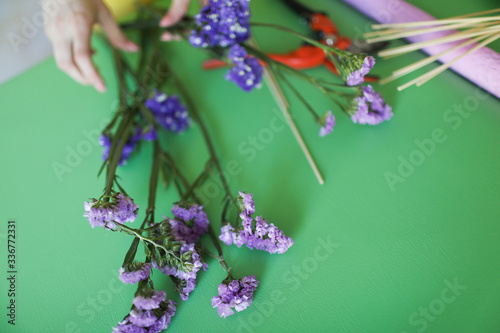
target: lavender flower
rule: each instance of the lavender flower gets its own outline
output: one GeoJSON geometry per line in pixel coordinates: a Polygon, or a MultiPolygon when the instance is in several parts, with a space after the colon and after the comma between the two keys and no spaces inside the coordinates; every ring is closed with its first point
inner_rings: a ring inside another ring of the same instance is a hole
{"type": "Polygon", "coordinates": [[[182,300],[188,300],[190,293],[194,290],[196,286],[196,282],[197,274],[202,267],[205,271],[208,266],[202,262],[200,257],[195,248],[194,243],[182,245],[180,252],[181,256],[187,252],[191,252],[193,254],[191,256],[192,268],[188,273],[176,267],[171,267],[167,265],[163,267],[159,267],[157,263],[153,261],[153,267],[160,270],[163,274],[172,276],[178,279],[177,284],[177,290],[180,294],[182,300]]]}
{"type": "Polygon", "coordinates": [[[384,100],[380,93],[377,92],[369,85],[365,87],[362,87],[362,95],[356,99],[357,109],[352,115],[351,118],[354,123],[376,125],[384,121],[392,119],[393,114],[392,109],[384,100]]]}
{"type": "Polygon", "coordinates": [[[272,254],[277,253],[281,254],[287,251],[294,243],[292,239],[287,236],[272,223],[269,223],[260,216],[256,216],[255,221],[252,216],[255,211],[255,206],[252,193],[246,194],[240,191],[238,200],[243,213],[239,214],[242,221],[241,226],[236,230],[229,224],[222,227],[219,239],[227,245],[235,245],[239,247],[245,245],[251,249],[264,250],[272,254]]]}
{"type": "Polygon", "coordinates": [[[165,93],[156,92],[154,97],[149,99],[145,102],[145,106],[150,109],[155,117],[157,122],[168,131],[179,133],[185,130],[190,125],[190,119],[185,106],[181,102],[178,96],[174,95],[167,96],[165,93]]]}
{"type": "Polygon", "coordinates": [[[132,199],[122,193],[116,193],[111,197],[109,202],[93,199],[89,202],[84,202],[84,206],[85,212],[83,216],[88,218],[90,225],[94,228],[97,226],[104,227],[111,229],[115,228],[116,226],[115,222],[122,224],[126,222],[132,222],[136,219],[138,206],[134,203],[132,199]]]}
{"type": "Polygon", "coordinates": [[[322,126],[320,130],[319,135],[320,137],[324,137],[332,132],[336,123],[335,117],[332,113],[332,111],[329,111],[321,118],[320,123],[322,126]]]}
{"type": "Polygon", "coordinates": [[[153,310],[142,310],[138,309],[134,306],[127,317],[122,321],[117,326],[113,328],[113,332],[134,333],[159,333],[168,328],[172,318],[175,314],[176,309],[175,302],[169,300],[160,303],[158,307],[153,310]]]}
{"type": "Polygon", "coordinates": [[[150,310],[158,308],[160,303],[166,301],[166,293],[162,290],[158,291],[151,289],[140,289],[136,297],[134,298],[133,303],[136,308],[142,310],[150,310]]]}
{"type": "Polygon", "coordinates": [[[149,278],[152,265],[151,263],[136,263],[127,265],[119,269],[119,278],[123,283],[127,283],[134,284],[142,280],[145,280],[149,278]]]}
{"type": "Polygon", "coordinates": [[[232,61],[234,65],[226,74],[226,79],[235,83],[244,91],[248,92],[259,86],[262,80],[263,69],[258,60],[252,56],[248,56],[246,51],[240,45],[236,44],[230,49],[229,57],[232,61]]]}
{"type": "Polygon", "coordinates": [[[145,129],[145,130],[142,135],[142,138],[147,141],[154,141],[158,138],[156,129],[152,126],[148,127],[150,128],[145,129]]]}
{"type": "Polygon", "coordinates": [[[237,43],[241,43],[247,40],[250,36],[250,26],[249,22],[250,14],[249,4],[250,0],[210,0],[208,5],[201,10],[199,14],[195,15],[195,21],[199,29],[191,31],[190,42],[194,47],[200,47],[204,48],[217,46],[224,47],[228,47],[237,43]]]}
{"type": "Polygon", "coordinates": [[[171,321],[171,318],[174,316],[176,309],[175,305],[176,303],[170,300],[169,301],[164,303],[159,307],[162,311],[162,315],[154,324],[149,327],[148,332],[149,333],[159,333],[162,331],[167,329],[171,321]]]}
{"type": "Polygon", "coordinates": [[[264,250],[272,254],[278,253],[279,254],[285,253],[294,243],[292,239],[287,236],[272,223],[269,223],[260,216],[255,218],[255,230],[250,235],[245,228],[232,235],[233,239],[233,244],[239,247],[245,245],[250,249],[264,250]]]}
{"type": "Polygon", "coordinates": [[[147,310],[140,310],[136,308],[132,309],[129,315],[129,322],[134,325],[138,327],[147,327],[151,326],[156,322],[158,318],[155,316],[153,311],[147,310]]]}
{"type": "Polygon", "coordinates": [[[252,215],[255,211],[255,203],[253,199],[253,194],[251,193],[247,194],[241,191],[239,191],[239,195],[238,200],[240,204],[240,206],[242,210],[245,215],[252,215]]]}
{"type": "Polygon", "coordinates": [[[233,230],[235,229],[229,224],[226,224],[228,225],[222,227],[221,230],[221,234],[219,237],[219,238],[224,244],[228,245],[228,246],[233,244],[234,238],[236,234],[233,230]]]}
{"type": "Polygon", "coordinates": [[[350,86],[358,85],[364,82],[364,77],[368,74],[375,64],[375,58],[371,56],[367,56],[366,54],[352,54],[340,56],[339,61],[339,72],[346,83],[350,86]]]}
{"type": "MultiPolygon", "coordinates": [[[[119,162],[119,165],[123,165],[127,162],[135,148],[137,141],[135,135],[127,141],[123,148],[119,162]]],[[[106,135],[107,134],[102,134],[99,139],[99,143],[103,148],[102,158],[104,162],[108,157],[112,144],[110,136],[106,135]]]]}
{"type": "Polygon", "coordinates": [[[175,219],[170,219],[170,223],[172,228],[172,232],[178,241],[182,241],[188,243],[194,243],[198,242],[199,238],[208,231],[209,220],[206,214],[203,210],[203,207],[198,205],[192,205],[189,209],[176,205],[172,209],[175,219]]]}
{"type": "Polygon", "coordinates": [[[239,312],[244,310],[252,304],[253,300],[253,295],[259,283],[256,279],[254,275],[245,277],[239,280],[233,280],[228,283],[223,283],[218,286],[218,295],[211,299],[213,308],[217,308],[219,316],[223,318],[234,314],[233,309],[239,312]]]}

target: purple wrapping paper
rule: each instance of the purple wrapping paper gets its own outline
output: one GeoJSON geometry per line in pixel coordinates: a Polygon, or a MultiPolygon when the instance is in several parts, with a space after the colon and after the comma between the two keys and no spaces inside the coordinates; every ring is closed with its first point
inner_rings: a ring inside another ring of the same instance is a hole
{"type": "MultiPolygon", "coordinates": [[[[459,60],[451,66],[451,69],[492,94],[500,99],[500,54],[487,47],[483,47],[459,60]]],[[[418,8],[402,0],[344,0],[345,2],[354,7],[367,16],[381,23],[396,23],[431,20],[435,18],[418,8]]],[[[430,46],[422,50],[431,55],[434,55],[459,44],[466,40],[455,41],[444,44],[430,46]]],[[[444,32],[431,33],[407,38],[409,42],[419,42],[439,37],[445,36],[453,32],[448,31],[444,32]]],[[[478,44],[472,44],[468,46],[449,53],[438,59],[442,62],[446,62],[452,60],[478,44]]]]}

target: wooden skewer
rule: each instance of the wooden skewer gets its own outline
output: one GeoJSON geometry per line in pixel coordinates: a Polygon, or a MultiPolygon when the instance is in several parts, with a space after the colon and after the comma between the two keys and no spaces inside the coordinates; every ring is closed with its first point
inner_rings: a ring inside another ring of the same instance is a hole
{"type": "Polygon", "coordinates": [[[453,65],[457,61],[469,54],[490,43],[499,38],[500,38],[500,33],[495,34],[490,36],[490,37],[456,58],[451,61],[440,66],[432,70],[427,73],[420,76],[403,85],[398,87],[398,91],[403,90],[414,84],[420,86],[427,82],[453,65]]]}
{"type": "MultiPolygon", "coordinates": [[[[382,41],[392,40],[402,38],[423,34],[441,31],[450,30],[454,30],[460,28],[468,27],[477,23],[473,22],[460,22],[462,23],[450,24],[451,25],[433,27],[420,29],[416,29],[408,30],[397,33],[377,37],[365,40],[369,43],[374,43],[382,41]]],[[[489,23],[492,24],[500,23],[500,21],[497,21],[489,23]]]]}
{"type": "Polygon", "coordinates": [[[500,12],[500,8],[496,8],[496,9],[489,10],[463,15],[451,17],[448,18],[450,19],[455,19],[472,17],[484,15],[494,13],[500,12]]]}
{"type": "Polygon", "coordinates": [[[419,87],[433,78],[450,67],[457,61],[483,47],[489,44],[499,38],[500,38],[500,33],[499,33],[492,36],[486,40],[480,43],[463,54],[457,57],[451,61],[447,63],[440,66],[432,71],[430,72],[435,72],[430,76],[418,82],[417,85],[419,87]]]}
{"type": "Polygon", "coordinates": [[[394,71],[392,75],[379,81],[383,85],[396,79],[406,75],[419,69],[435,61],[444,55],[448,53],[464,47],[473,43],[474,43],[479,41],[489,36],[480,36],[462,43],[454,47],[439,53],[433,56],[430,56],[426,58],[404,67],[398,70],[394,71]]]}
{"type": "Polygon", "coordinates": [[[495,26],[487,28],[475,28],[464,31],[458,32],[450,35],[435,39],[416,43],[393,48],[391,49],[380,51],[378,54],[383,57],[387,56],[396,55],[400,55],[424,48],[432,45],[441,44],[464,39],[481,35],[485,35],[494,32],[500,31],[500,26],[495,26]]]}
{"type": "Polygon", "coordinates": [[[483,17],[461,18],[454,18],[438,20],[422,21],[409,22],[401,23],[379,24],[372,25],[372,29],[379,30],[377,29],[398,28],[405,28],[425,26],[433,26],[453,23],[468,22],[473,22],[477,23],[482,22],[499,20],[500,16],[492,16],[488,17],[483,17]]]}
{"type": "MultiPolygon", "coordinates": [[[[323,178],[299,131],[294,122],[290,114],[289,109],[289,104],[275,76],[271,70],[266,66],[264,66],[264,76],[269,86],[271,91],[292,131],[315,175],[320,185],[324,184],[323,178]]],[[[250,39],[249,43],[254,47],[258,48],[257,42],[253,39],[250,39]]]]}

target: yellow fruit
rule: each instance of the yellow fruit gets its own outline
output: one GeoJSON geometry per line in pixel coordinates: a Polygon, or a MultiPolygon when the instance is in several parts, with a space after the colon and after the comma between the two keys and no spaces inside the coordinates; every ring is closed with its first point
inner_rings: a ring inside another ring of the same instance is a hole
{"type": "Polygon", "coordinates": [[[119,20],[132,13],[135,11],[135,3],[138,1],[145,4],[150,3],[155,0],[103,0],[105,4],[106,4],[113,14],[113,16],[119,20]]]}

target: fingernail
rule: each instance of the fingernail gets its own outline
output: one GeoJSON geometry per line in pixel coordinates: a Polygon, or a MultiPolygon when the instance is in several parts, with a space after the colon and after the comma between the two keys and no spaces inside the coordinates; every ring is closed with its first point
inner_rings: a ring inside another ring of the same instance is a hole
{"type": "Polygon", "coordinates": [[[106,91],[106,87],[103,82],[99,81],[100,82],[97,82],[94,86],[95,89],[100,92],[103,93],[106,91]]]}
{"type": "Polygon", "coordinates": [[[127,41],[125,44],[125,49],[130,52],[135,52],[139,50],[139,46],[134,43],[130,41],[127,41]]]}
{"type": "Polygon", "coordinates": [[[170,41],[171,39],[171,34],[169,33],[166,33],[162,34],[162,35],[160,39],[162,41],[170,41]]]}
{"type": "Polygon", "coordinates": [[[165,17],[161,20],[159,25],[161,26],[159,27],[167,27],[170,23],[170,18],[171,17],[167,16],[165,17]]]}

